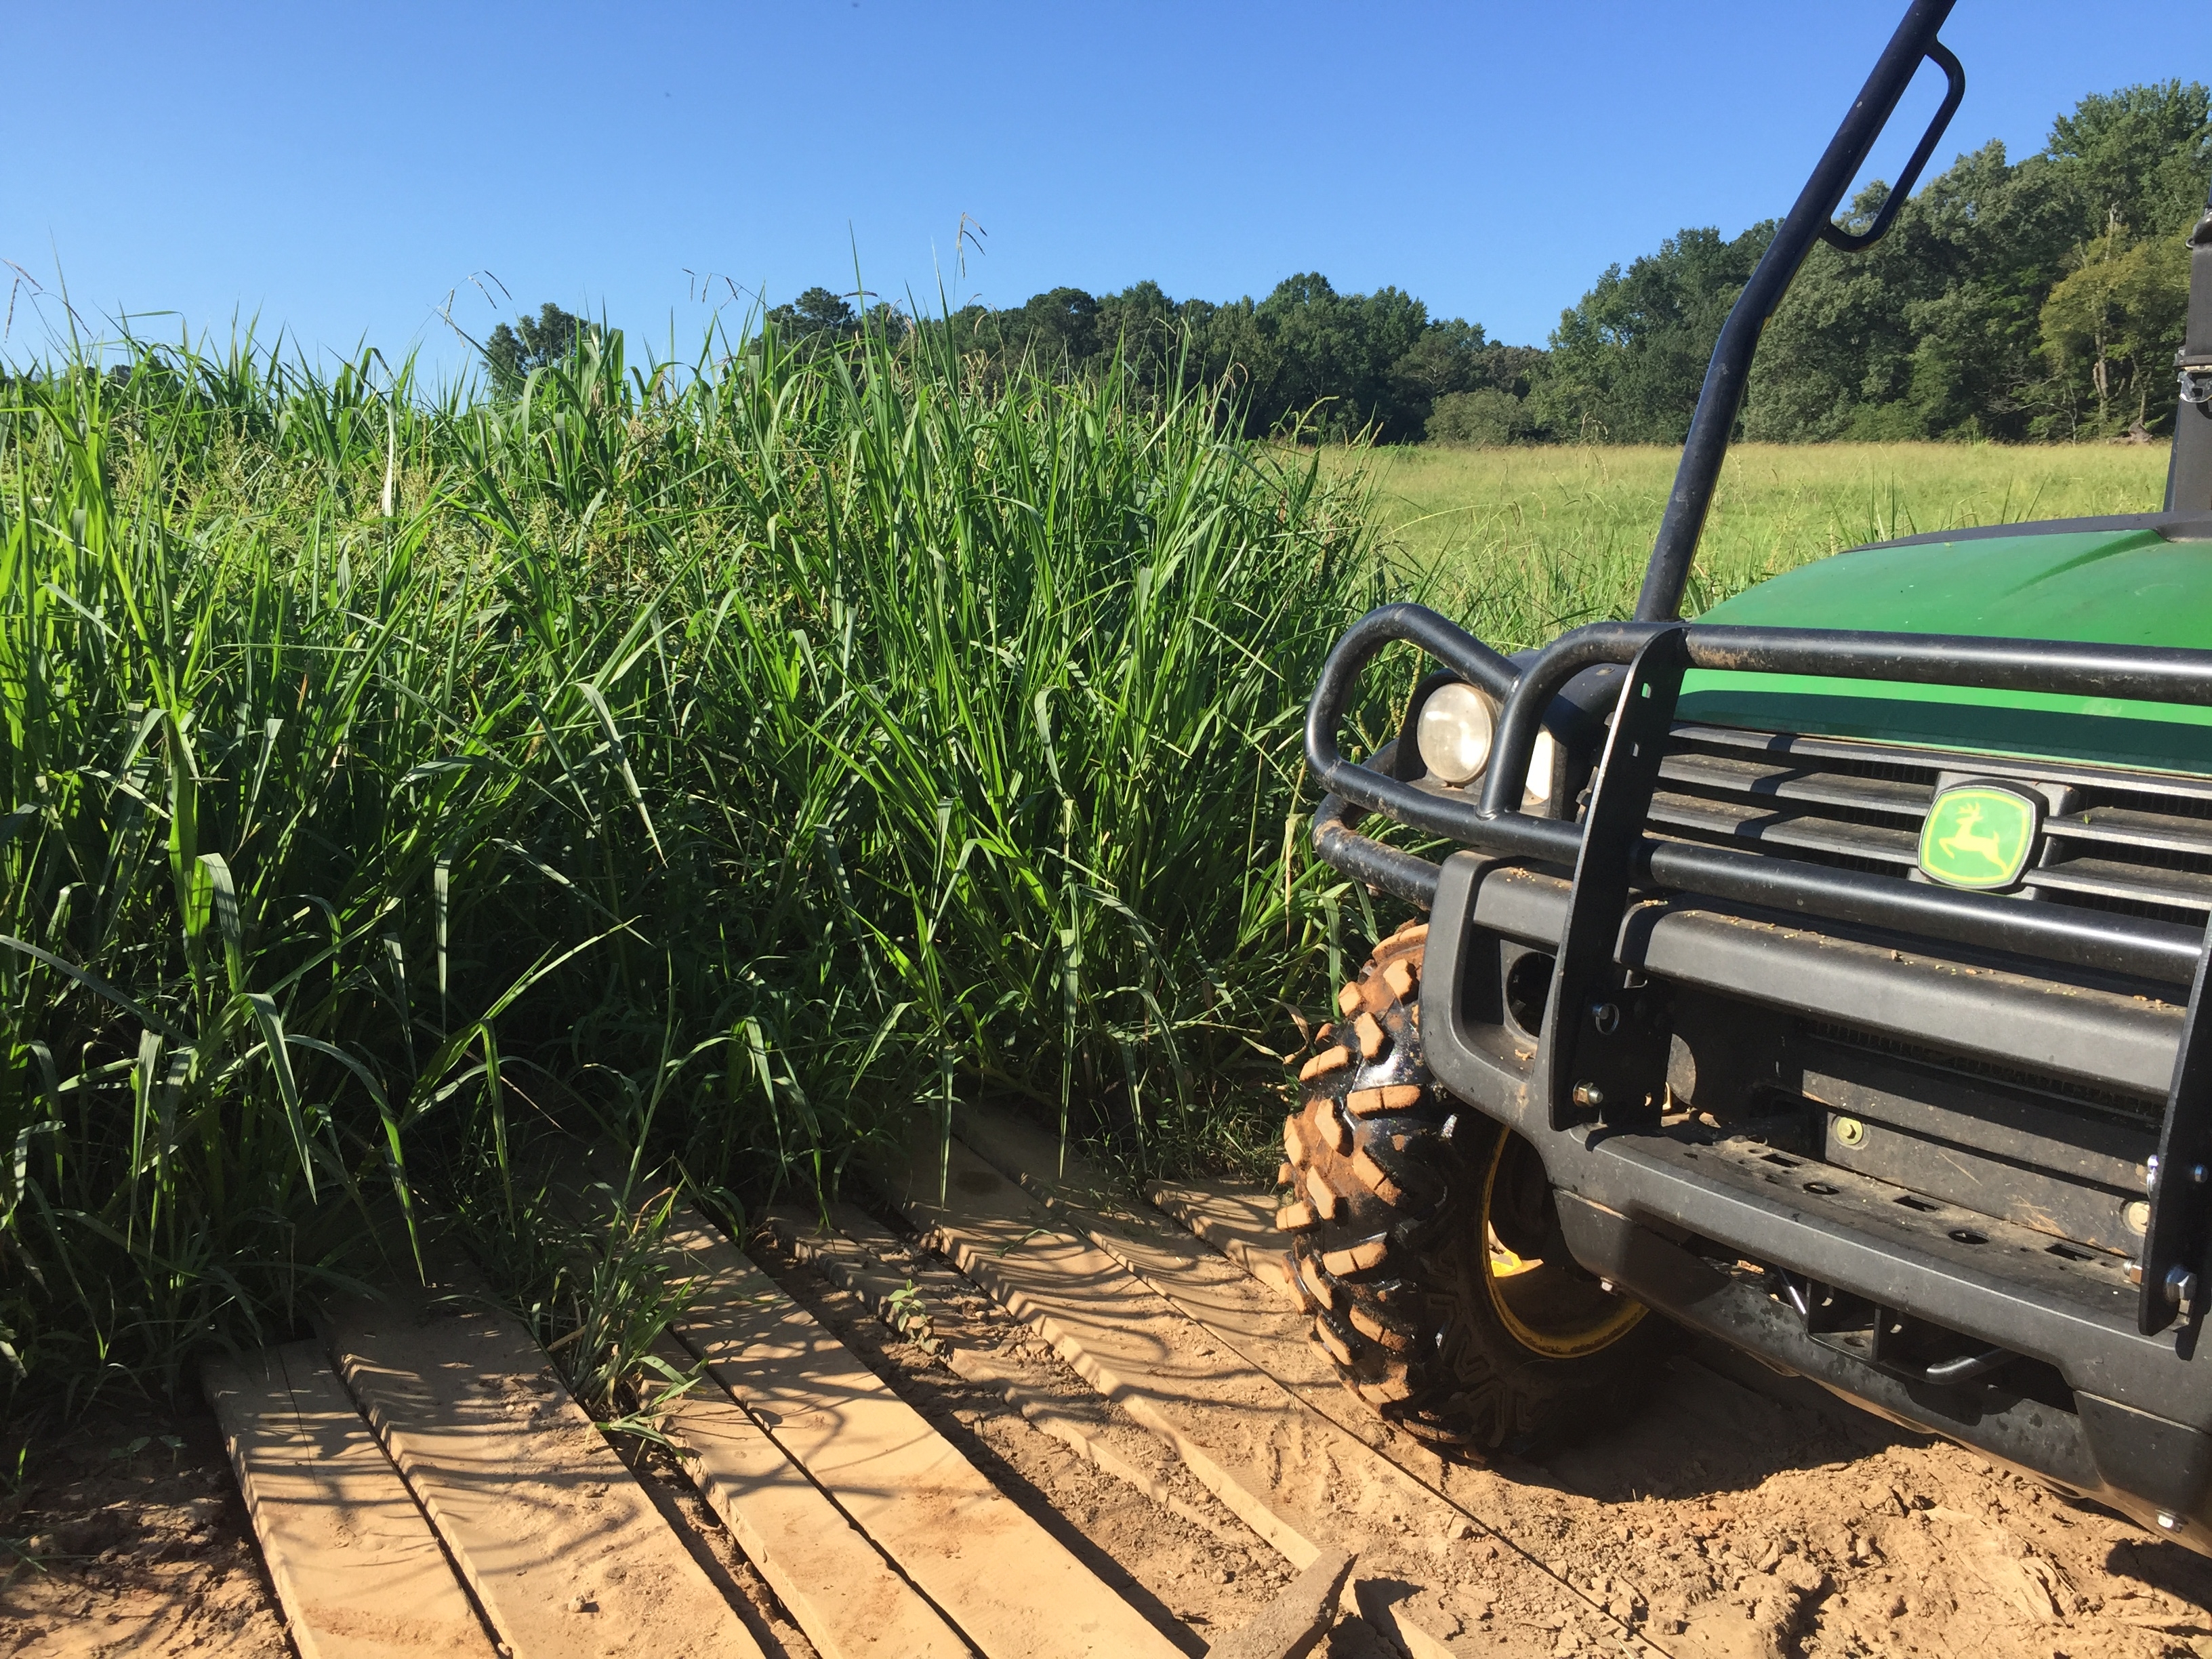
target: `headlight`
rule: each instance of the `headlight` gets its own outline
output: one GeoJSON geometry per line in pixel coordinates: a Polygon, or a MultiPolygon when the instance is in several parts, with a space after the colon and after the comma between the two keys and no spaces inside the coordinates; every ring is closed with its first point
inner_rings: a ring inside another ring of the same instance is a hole
{"type": "Polygon", "coordinates": [[[1527,797],[1537,804],[1547,803],[1550,796],[1558,748],[1556,740],[1548,730],[1540,730],[1533,750],[1532,758],[1525,785],[1527,797]]]}
{"type": "Polygon", "coordinates": [[[1441,687],[1424,703],[1417,728],[1418,750],[1429,774],[1446,784],[1462,785],[1479,776],[1487,762],[1493,739],[1495,705],[1486,694],[1462,682],[1441,687]]]}

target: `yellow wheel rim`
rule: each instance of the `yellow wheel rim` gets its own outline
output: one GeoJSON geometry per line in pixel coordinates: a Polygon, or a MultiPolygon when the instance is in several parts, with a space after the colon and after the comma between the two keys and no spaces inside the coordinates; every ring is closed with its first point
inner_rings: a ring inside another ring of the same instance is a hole
{"type": "Polygon", "coordinates": [[[1523,1258],[1504,1246],[1490,1224],[1496,1187],[1512,1137],[1510,1131],[1500,1133],[1484,1174],[1480,1204],[1486,1247],[1483,1254],[1484,1287],[1498,1316],[1517,1341],[1541,1357],[1565,1361],[1597,1352],[1625,1336],[1648,1312],[1640,1303],[1589,1289],[1587,1310],[1568,1306],[1562,1319],[1544,1321],[1531,1304],[1540,1301],[1583,1300],[1583,1287],[1540,1259],[1523,1258]]]}
{"type": "Polygon", "coordinates": [[[1543,1265],[1541,1260],[1525,1260],[1504,1246],[1498,1238],[1495,1230],[1486,1223],[1486,1234],[1489,1256],[1488,1273],[1492,1279],[1504,1279],[1540,1269],[1543,1265]]]}

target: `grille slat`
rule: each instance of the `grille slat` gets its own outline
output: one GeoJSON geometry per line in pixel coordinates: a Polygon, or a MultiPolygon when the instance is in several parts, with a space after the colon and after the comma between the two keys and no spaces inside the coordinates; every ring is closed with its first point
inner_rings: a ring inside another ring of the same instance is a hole
{"type": "Polygon", "coordinates": [[[1928,809],[1935,791],[1907,783],[1891,783],[1884,779],[1840,779],[1796,765],[1771,765],[1717,754],[1668,754],[1659,765],[1659,775],[1668,783],[1680,783],[1689,790],[1717,790],[1765,801],[1802,801],[1831,807],[1850,807],[1856,811],[1886,811],[1917,821],[1928,809]]]}
{"type": "Polygon", "coordinates": [[[1961,752],[1906,748],[1856,739],[1818,738],[1684,723],[1673,728],[1677,742],[1725,753],[1754,752],[1784,757],[1788,765],[1820,769],[1832,766],[1863,775],[1905,780],[1931,776],[1937,771],[1966,771],[1976,776],[2085,785],[2136,795],[2137,804],[2155,799],[2162,811],[2202,820],[2212,817],[2212,777],[2133,773],[2060,762],[2041,763],[1961,752]]]}
{"type": "Polygon", "coordinates": [[[1704,832],[1698,839],[1723,837],[1730,844],[1750,844],[1832,853],[1842,856],[1911,867],[1917,860],[1917,838],[1912,832],[1805,814],[1776,812],[1766,807],[1662,793],[1655,796],[1650,817],[1655,825],[1704,832]]]}
{"type": "Polygon", "coordinates": [[[2064,810],[2048,816],[2036,864],[2025,876],[2026,900],[2117,910],[2201,926],[2212,907],[2212,781],[2023,762],[1723,728],[1676,726],[1649,817],[1652,829],[1666,836],[1827,864],[1895,872],[1917,866],[1919,826],[1943,777],[2002,777],[2045,789],[2064,810]]]}
{"type": "Polygon", "coordinates": [[[1674,753],[1662,762],[1660,778],[1691,787],[1730,792],[1759,799],[1768,798],[1894,813],[1917,821],[1926,811],[1932,799],[1933,788],[1874,779],[1839,780],[1820,772],[1701,753],[1674,753]]]}
{"type": "Polygon", "coordinates": [[[2154,813],[2112,807],[2103,807],[2080,813],[2057,817],[2046,820],[2045,830],[2054,837],[2174,852],[2212,855],[2212,825],[2154,813]]]}
{"type": "Polygon", "coordinates": [[[2142,902],[2160,902],[2201,911],[2212,909],[2212,878],[2188,872],[2151,868],[2100,859],[2077,859],[2046,866],[2033,871],[2027,878],[2029,884],[2056,897],[2062,893],[2090,894],[2142,902]]]}

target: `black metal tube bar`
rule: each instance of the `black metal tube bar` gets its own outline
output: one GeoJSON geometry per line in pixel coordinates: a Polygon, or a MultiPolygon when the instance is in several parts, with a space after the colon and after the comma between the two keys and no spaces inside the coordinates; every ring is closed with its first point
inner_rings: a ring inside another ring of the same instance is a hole
{"type": "Polygon", "coordinates": [[[1425,909],[1432,907],[1441,872],[1438,865],[1359,834],[1351,825],[1358,809],[1338,795],[1325,796],[1313,817],[1311,834],[1316,852],[1325,863],[1366,885],[1404,899],[1425,909]]]}
{"type": "Polygon", "coordinates": [[[1559,693],[1583,669],[1605,664],[1627,664],[1661,623],[1605,622],[1575,629],[1553,641],[1523,674],[1522,689],[1502,709],[1481,793],[1480,813],[1486,820],[1510,814],[1517,808],[1544,715],[1559,693]]]}
{"type": "MultiPolygon", "coordinates": [[[[1711,362],[1634,614],[1639,621],[1668,620],[1677,617],[1686,582],[1741,403],[1760,333],[1810,248],[1832,224],[1834,212],[1923,59],[1928,58],[1955,0],[1914,0],[1726,320],[1711,362]]],[[[1953,79],[1953,93],[1921,149],[1931,152],[1963,82],[1953,60],[1942,65],[1953,79]]]]}
{"type": "MultiPolygon", "coordinates": [[[[1791,673],[2195,703],[2212,703],[2212,652],[2180,647],[2129,647],[1935,635],[1908,635],[1692,624],[1686,636],[1692,665],[1711,670],[1791,673]]],[[[1545,710],[1573,676],[1598,663],[1626,664],[1660,623],[1605,623],[1576,629],[1553,642],[1523,675],[1522,686],[1502,712],[1481,800],[1485,817],[1504,813],[1515,807],[1545,710]]]]}
{"type": "Polygon", "coordinates": [[[1333,796],[1418,829],[1506,856],[1526,858],[1572,866],[1578,854],[1582,838],[1579,826],[1571,822],[1545,819],[1516,811],[1484,817],[1472,799],[1434,792],[1340,758],[1320,776],[1322,786],[1333,796]]]}
{"type": "MultiPolygon", "coordinates": [[[[1692,666],[1719,672],[1784,673],[2212,706],[2212,650],[1982,636],[1692,623],[1685,635],[1692,666]]],[[[1493,774],[1515,757],[1505,749],[1524,733],[1530,745],[1543,709],[1572,677],[1595,663],[1627,664],[1660,623],[1602,623],[1572,630],[1554,641],[1526,671],[1501,717],[1493,774]]]]}
{"type": "MultiPolygon", "coordinates": [[[[1316,845],[1331,865],[1409,898],[1431,878],[1350,828],[1348,803],[1498,855],[1573,866],[1581,848],[1581,826],[1519,812],[1514,784],[1526,773],[1542,712],[1573,676],[1596,664],[1626,664],[1663,623],[1592,624],[1558,638],[1524,672],[1425,608],[1397,605],[1371,613],[1349,630],[1326,665],[1309,714],[1308,760],[1338,809],[1316,824],[1316,845]],[[1509,685],[1480,802],[1424,787],[1346,760],[1336,748],[1334,729],[1361,667],[1394,638],[1450,649],[1457,667],[1488,687],[1509,685]]],[[[1665,888],[2176,982],[2189,983],[2204,940],[2191,929],[2147,920],[2043,905],[1701,845],[1646,841],[1638,854],[1638,876],[1665,888]]],[[[2006,639],[1691,624],[1684,636],[1691,665],[1708,670],[1786,673],[2212,705],[2212,651],[2006,639]]]]}
{"type": "Polygon", "coordinates": [[[2212,650],[1994,637],[1692,624],[1686,635],[1692,664],[1705,670],[1796,674],[2203,705],[2212,704],[2212,650]]]}
{"type": "MultiPolygon", "coordinates": [[[[2039,904],[1710,846],[1646,839],[1638,852],[1638,879],[1660,887],[1801,917],[1810,922],[1841,922],[2179,985],[2191,983],[2205,938],[2198,929],[2153,920],[2039,904]]],[[[1425,907],[1432,905],[1439,866],[1359,835],[1350,827],[1354,811],[1342,796],[1327,797],[1314,820],[1314,844],[1323,860],[1354,878],[1425,907]]],[[[1567,863],[1556,848],[1528,853],[1510,819],[1484,821],[1467,841],[1479,851],[1567,863]]]]}
{"type": "Polygon", "coordinates": [[[1948,82],[1944,100],[1868,230],[1863,234],[1847,233],[1832,221],[1821,228],[1820,235],[1832,246],[1845,253],[1860,252],[1881,240],[1901,209],[1965,95],[1966,83],[1962,63],[1939,40],[1930,42],[1926,57],[1943,70],[1948,82]]]}
{"type": "MultiPolygon", "coordinates": [[[[1305,744],[1309,763],[1324,790],[1421,829],[1504,853],[1572,863],[1580,838],[1573,824],[1535,818],[1514,810],[1544,711],[1570,679],[1588,666],[1627,663],[1660,623],[1608,622],[1574,630],[1553,641],[1525,672],[1434,612],[1418,605],[1396,604],[1368,614],[1346,632],[1327,661],[1310,708],[1305,744]],[[1413,641],[1504,700],[1480,805],[1418,787],[1345,760],[1335,744],[1335,727],[1363,666],[1389,641],[1413,641]]],[[[2212,705],[2212,651],[1946,635],[1692,625],[1686,635],[1692,665],[1711,670],[1776,672],[2212,705]]]]}

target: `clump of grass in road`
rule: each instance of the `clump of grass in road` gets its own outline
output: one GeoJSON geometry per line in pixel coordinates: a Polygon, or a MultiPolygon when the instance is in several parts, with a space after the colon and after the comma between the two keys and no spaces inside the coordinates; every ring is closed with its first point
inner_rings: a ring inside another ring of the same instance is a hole
{"type": "Polygon", "coordinates": [[[1206,399],[1148,404],[1122,383],[971,385],[955,363],[871,341],[798,362],[769,342],[714,342],[691,364],[630,367],[613,338],[539,374],[512,404],[431,394],[370,355],[328,375],[260,356],[145,347],[22,366],[0,393],[0,1365],[21,1405],[122,1373],[173,1383],[197,1348],[286,1331],[323,1285],[393,1271],[462,1204],[526,1230],[522,1147],[551,1131],[642,1145],[697,1191],[832,1190],[861,1149],[981,1091],[1106,1131],[1155,1167],[1252,1156],[1300,1001],[1319,1001],[1340,882],[1304,851],[1298,732],[1304,699],[1334,633],[1385,591],[1357,489],[1301,459],[1226,440],[1206,399]]]}
{"type": "MultiPolygon", "coordinates": [[[[1435,573],[1437,601],[1489,641],[1511,649],[1538,644],[1578,623],[1631,613],[1680,457],[1661,447],[1529,447],[1483,450],[1429,447],[1322,453],[1325,466],[1366,475],[1375,489],[1377,530],[1401,570],[1435,573]]],[[[1687,608],[1698,611],[1780,571],[1855,545],[1897,536],[1972,525],[2154,510],[2164,496],[2166,445],[1740,444],[1728,456],[1700,547],[1687,608]]]]}
{"type": "Polygon", "coordinates": [[[681,1188],[672,1186],[638,1194],[623,1183],[547,1183],[525,1199],[519,1212],[469,1214],[471,1194],[464,1195],[461,1228],[504,1293],[503,1301],[550,1356],[574,1397],[604,1427],[647,1441],[666,1443],[662,1425],[668,1407],[696,1386],[702,1372],[696,1364],[675,1364],[665,1354],[672,1331],[696,1300],[696,1282],[670,1274],[681,1188]]]}

